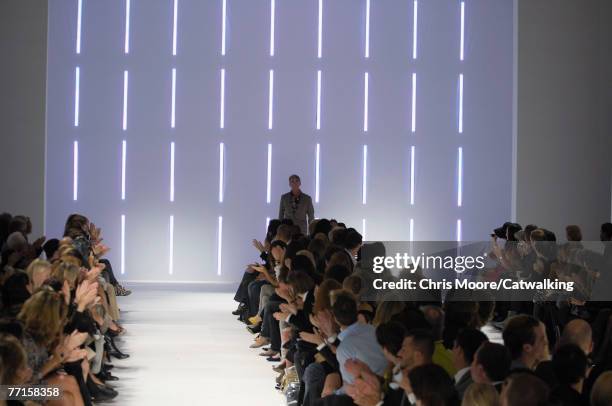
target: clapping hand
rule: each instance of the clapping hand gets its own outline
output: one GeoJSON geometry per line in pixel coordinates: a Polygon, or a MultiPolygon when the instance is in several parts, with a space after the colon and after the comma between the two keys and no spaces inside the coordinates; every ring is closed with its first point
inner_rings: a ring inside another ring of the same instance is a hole
{"type": "Polygon", "coordinates": [[[41,248],[43,244],[46,240],[46,238],[45,236],[41,236],[32,243],[32,247],[37,250],[41,248]]]}
{"type": "Polygon", "coordinates": [[[315,330],[315,333],[310,333],[303,331],[299,333],[300,338],[305,341],[318,346],[324,342],[323,339],[319,333],[315,330]]]}
{"type": "Polygon", "coordinates": [[[75,297],[75,302],[77,305],[77,311],[82,312],[88,306],[92,303],[94,303],[97,296],[98,284],[97,282],[91,282],[86,279],[77,287],[75,297]]]}
{"type": "Polygon", "coordinates": [[[282,312],[287,313],[293,314],[297,314],[298,310],[296,306],[292,304],[286,303],[281,303],[279,307],[282,312]]]}
{"type": "Polygon", "coordinates": [[[255,264],[251,266],[252,269],[259,273],[265,273],[266,270],[264,266],[260,264],[255,264]]]}
{"type": "Polygon", "coordinates": [[[332,316],[329,310],[324,310],[317,313],[315,317],[318,326],[320,330],[326,337],[332,337],[335,333],[334,328],[334,324],[332,316]]]}
{"type": "Polygon", "coordinates": [[[252,245],[261,253],[265,252],[265,249],[262,243],[256,239],[253,239],[252,241],[252,245]]]}
{"type": "Polygon", "coordinates": [[[93,251],[95,256],[99,258],[103,256],[108,252],[110,251],[110,248],[104,244],[100,243],[96,243],[92,248],[93,251]]]}
{"type": "Polygon", "coordinates": [[[101,242],[102,241],[101,234],[101,229],[96,227],[95,224],[90,222],[89,225],[88,232],[91,241],[94,245],[101,242]]]}
{"type": "Polygon", "coordinates": [[[275,312],[273,315],[274,318],[278,321],[283,321],[287,319],[290,315],[290,313],[280,312],[275,312]]]}
{"type": "Polygon", "coordinates": [[[380,382],[375,374],[369,374],[368,375],[355,379],[353,384],[346,385],[346,392],[358,406],[376,406],[380,401],[382,392],[380,382]]]}
{"type": "Polygon", "coordinates": [[[93,263],[93,265],[91,265],[91,269],[88,272],[87,270],[86,279],[92,282],[96,280],[106,265],[104,263],[96,262],[98,263],[93,263]]]}
{"type": "Polygon", "coordinates": [[[367,364],[360,360],[356,359],[348,359],[345,363],[345,368],[347,372],[348,372],[356,378],[369,374],[373,374],[367,364]]]}

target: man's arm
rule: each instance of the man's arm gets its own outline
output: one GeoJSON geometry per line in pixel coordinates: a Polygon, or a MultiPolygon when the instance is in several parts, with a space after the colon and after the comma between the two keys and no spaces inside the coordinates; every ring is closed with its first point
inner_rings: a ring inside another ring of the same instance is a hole
{"type": "Polygon", "coordinates": [[[313,206],[312,199],[309,195],[308,205],[307,209],[308,223],[312,222],[314,219],[314,208],[313,206]]]}
{"type": "Polygon", "coordinates": [[[280,220],[284,219],[284,208],[283,199],[283,195],[281,195],[281,197],[279,207],[279,214],[278,219],[280,220]]]}

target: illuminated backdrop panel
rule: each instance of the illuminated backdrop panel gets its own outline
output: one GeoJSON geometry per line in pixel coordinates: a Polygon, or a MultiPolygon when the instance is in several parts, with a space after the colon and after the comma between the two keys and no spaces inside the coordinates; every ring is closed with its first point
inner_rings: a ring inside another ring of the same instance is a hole
{"type": "Polygon", "coordinates": [[[267,220],[277,215],[280,195],[288,189],[287,177],[294,172],[302,177],[303,190],[314,198],[316,215],[338,218],[362,231],[368,240],[480,240],[491,228],[510,217],[512,173],[513,22],[512,2],[504,0],[65,0],[49,3],[46,234],[59,235],[69,212],[83,212],[102,226],[115,270],[128,280],[237,281],[246,264],[257,258],[249,239],[263,237],[267,220]]]}

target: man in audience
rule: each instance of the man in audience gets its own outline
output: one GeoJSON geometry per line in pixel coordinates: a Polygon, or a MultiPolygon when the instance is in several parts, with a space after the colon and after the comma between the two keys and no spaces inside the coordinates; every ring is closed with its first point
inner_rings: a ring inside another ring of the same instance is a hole
{"type": "Polygon", "coordinates": [[[427,329],[414,329],[407,332],[403,342],[402,347],[398,355],[400,359],[400,364],[404,370],[404,368],[411,369],[417,366],[433,363],[432,362],[435,346],[432,334],[427,329]]]}
{"type": "Polygon", "coordinates": [[[553,356],[552,365],[555,371],[557,379],[557,385],[553,390],[551,394],[551,399],[557,404],[561,406],[584,406],[588,405],[588,401],[583,395],[583,384],[587,374],[588,364],[588,360],[583,350],[574,344],[569,344],[561,346],[557,349],[553,356]]]}
{"type": "Polygon", "coordinates": [[[471,328],[467,328],[460,331],[457,337],[452,351],[453,359],[453,365],[457,371],[454,377],[454,384],[460,398],[463,398],[463,394],[473,381],[470,371],[474,358],[476,352],[483,342],[488,341],[486,335],[479,330],[471,328]]]}
{"type": "Polygon", "coordinates": [[[344,383],[351,383],[352,379],[351,374],[347,372],[343,365],[350,359],[361,359],[376,375],[382,375],[387,365],[387,362],[381,347],[376,340],[375,327],[369,324],[363,324],[358,321],[358,306],[357,302],[352,294],[347,292],[341,292],[335,296],[335,300],[332,306],[332,312],[336,321],[340,327],[340,332],[338,336],[340,343],[337,349],[336,353],[344,383]]]}
{"type": "Polygon", "coordinates": [[[505,345],[511,353],[512,360],[511,370],[520,369],[534,370],[539,363],[549,359],[549,349],[548,340],[544,324],[531,316],[522,314],[511,318],[504,329],[502,334],[505,345]]]}
{"type": "MultiPolygon", "coordinates": [[[[593,348],[592,331],[591,326],[585,321],[581,319],[573,319],[564,327],[563,332],[560,338],[558,347],[572,344],[580,348],[587,357],[591,354],[593,348]]],[[[552,361],[542,361],[537,367],[535,371],[537,375],[541,378],[552,388],[556,387],[558,383],[558,380],[555,367],[552,361]]]]}
{"type": "Polygon", "coordinates": [[[550,390],[546,384],[539,378],[531,373],[525,372],[518,372],[512,374],[507,380],[501,392],[501,406],[547,406],[550,390]]]}
{"type": "Polygon", "coordinates": [[[591,402],[591,406],[607,406],[612,405],[612,371],[607,371],[600,375],[596,381],[591,392],[590,400],[591,402]]]}
{"type": "Polygon", "coordinates": [[[500,344],[484,341],[476,352],[471,367],[470,372],[472,380],[477,383],[481,383],[493,385],[499,391],[501,391],[503,381],[506,377],[510,369],[511,361],[510,353],[507,348],[500,344]]]}
{"type": "Polygon", "coordinates": [[[326,400],[324,404],[343,404],[351,401],[349,396],[345,395],[347,386],[353,384],[356,377],[350,372],[352,362],[357,360],[373,373],[379,376],[383,375],[388,363],[380,346],[376,340],[375,328],[371,325],[358,323],[358,307],[353,295],[347,292],[342,292],[336,295],[332,308],[333,315],[341,330],[338,336],[340,343],[336,351],[337,360],[339,365],[343,384],[336,396],[326,400]]]}
{"type": "Polygon", "coordinates": [[[399,354],[402,348],[404,339],[407,333],[405,327],[399,322],[392,321],[379,325],[376,330],[376,334],[377,340],[383,350],[384,355],[391,365],[391,370],[389,375],[386,380],[389,388],[384,395],[385,402],[391,404],[400,403],[404,395],[403,391],[400,387],[402,378],[401,361],[399,354]]]}

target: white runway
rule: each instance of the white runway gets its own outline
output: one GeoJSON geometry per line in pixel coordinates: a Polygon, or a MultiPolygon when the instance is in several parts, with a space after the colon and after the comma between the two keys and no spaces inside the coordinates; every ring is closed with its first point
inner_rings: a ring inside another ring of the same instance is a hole
{"type": "Polygon", "coordinates": [[[133,291],[131,296],[119,298],[123,325],[127,331],[118,344],[123,351],[130,354],[130,358],[123,360],[112,360],[115,367],[111,372],[121,379],[111,384],[121,393],[111,404],[123,405],[222,405],[226,406],[241,405],[268,406],[284,405],[283,396],[274,389],[276,374],[272,371],[270,363],[258,355],[259,351],[248,348],[252,341],[252,336],[231,312],[237,306],[233,300],[232,286],[226,285],[127,284],[133,291]]]}

